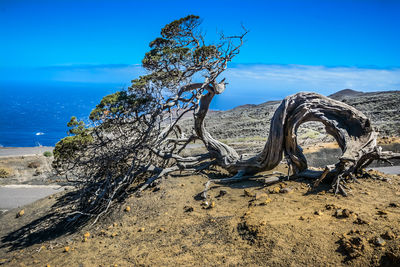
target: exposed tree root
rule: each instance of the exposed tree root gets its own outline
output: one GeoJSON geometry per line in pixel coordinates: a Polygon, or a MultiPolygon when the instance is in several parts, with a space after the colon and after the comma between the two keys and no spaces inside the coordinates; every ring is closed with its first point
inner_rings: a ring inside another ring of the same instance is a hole
{"type": "Polygon", "coordinates": [[[227,182],[234,182],[243,177],[259,172],[274,169],[280,162],[284,154],[289,166],[288,175],[291,170],[295,174],[300,174],[307,170],[307,162],[297,141],[297,131],[300,125],[309,121],[318,121],[324,124],[327,132],[334,137],[342,150],[342,154],[337,164],[326,167],[321,176],[317,178],[314,187],[318,186],[326,177],[330,176],[332,180],[332,187],[335,193],[347,195],[345,182],[349,179],[356,181],[357,174],[375,160],[379,160],[391,163],[389,159],[400,158],[400,153],[382,152],[381,147],[377,146],[377,134],[373,129],[369,119],[361,112],[346,104],[315,93],[299,93],[285,98],[277,109],[272,119],[268,140],[262,152],[253,158],[242,160],[234,149],[212,138],[205,128],[204,123],[205,114],[214,95],[223,92],[224,84],[218,84],[218,90],[209,90],[208,94],[202,97],[200,108],[195,117],[195,127],[197,135],[202,140],[212,156],[216,158],[218,164],[233,173],[238,173],[234,177],[226,179],[227,182]]]}

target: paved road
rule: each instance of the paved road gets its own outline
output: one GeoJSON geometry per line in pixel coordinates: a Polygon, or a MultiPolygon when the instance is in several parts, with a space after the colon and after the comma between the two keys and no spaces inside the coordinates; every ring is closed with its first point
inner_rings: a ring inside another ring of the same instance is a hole
{"type": "Polygon", "coordinates": [[[396,174],[400,175],[400,166],[391,166],[387,167],[373,167],[373,169],[374,169],[387,174],[396,174]]]}
{"type": "Polygon", "coordinates": [[[4,211],[25,205],[33,202],[40,199],[61,191],[65,189],[61,186],[55,185],[49,185],[51,186],[43,185],[38,186],[32,185],[7,185],[5,186],[0,186],[0,211],[4,211]]]}
{"type": "Polygon", "coordinates": [[[43,154],[43,152],[48,151],[53,151],[54,147],[43,146],[41,147],[0,147],[0,157],[17,156],[33,155],[38,154],[43,154]]]}

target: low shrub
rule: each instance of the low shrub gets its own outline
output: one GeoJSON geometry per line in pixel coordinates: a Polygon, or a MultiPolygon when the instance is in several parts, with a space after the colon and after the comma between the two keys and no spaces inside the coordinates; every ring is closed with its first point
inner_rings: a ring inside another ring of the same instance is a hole
{"type": "Polygon", "coordinates": [[[46,151],[42,154],[46,157],[51,157],[53,155],[52,152],[48,151],[46,151]]]}
{"type": "Polygon", "coordinates": [[[0,167],[0,178],[6,178],[12,175],[12,170],[8,168],[2,167],[0,167]]]}

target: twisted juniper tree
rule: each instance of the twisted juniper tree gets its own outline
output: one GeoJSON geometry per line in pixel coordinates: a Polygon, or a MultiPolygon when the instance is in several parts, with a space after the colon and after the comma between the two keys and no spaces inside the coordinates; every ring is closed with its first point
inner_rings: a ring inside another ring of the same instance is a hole
{"type": "Polygon", "coordinates": [[[320,121],[325,125],[328,133],[334,136],[344,153],[336,165],[327,167],[317,181],[330,177],[335,191],[345,193],[345,182],[359,175],[362,169],[374,160],[381,159],[386,160],[400,155],[382,151],[376,145],[376,134],[371,126],[369,119],[359,111],[345,104],[314,93],[301,93],[285,98],[276,111],[272,119],[268,140],[262,152],[254,157],[248,158],[240,155],[231,147],[213,138],[205,126],[206,116],[214,96],[223,93],[226,86],[225,79],[220,76],[226,69],[228,63],[240,52],[247,30],[236,36],[222,36],[217,43],[207,43],[199,28],[201,22],[198,16],[190,15],[165,25],[160,36],[150,43],[150,51],[145,54],[142,65],[148,73],[134,80],[129,88],[104,97],[90,115],[91,125],[87,125],[73,117],[68,124],[70,135],[57,143],[54,152],[55,159],[54,166],[59,172],[67,175],[69,181],[77,186],[80,196],[75,219],[82,215],[94,216],[98,217],[106,212],[115,201],[125,197],[128,192],[140,192],[161,177],[178,170],[199,171],[206,169],[213,165],[217,165],[227,170],[234,177],[223,180],[228,182],[247,178],[257,172],[274,169],[285,156],[293,174],[307,175],[307,163],[301,149],[297,144],[296,134],[299,126],[306,121],[320,121]],[[208,153],[191,156],[182,156],[182,152],[188,144],[196,139],[201,140],[208,153]],[[193,131],[185,135],[178,125],[185,114],[192,114],[194,118],[193,131]]]}

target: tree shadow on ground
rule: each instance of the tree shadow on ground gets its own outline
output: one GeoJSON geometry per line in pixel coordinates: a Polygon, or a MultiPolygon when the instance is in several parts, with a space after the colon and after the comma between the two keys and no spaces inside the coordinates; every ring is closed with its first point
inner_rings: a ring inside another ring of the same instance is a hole
{"type": "MultiPolygon", "coordinates": [[[[313,187],[315,180],[320,177],[322,173],[322,171],[307,170],[307,175],[310,177],[303,177],[300,175],[291,175],[289,178],[285,175],[268,174],[264,175],[256,175],[248,178],[248,179],[235,182],[228,183],[224,183],[212,182],[207,192],[209,192],[227,187],[234,189],[256,188],[259,190],[266,188],[271,187],[282,182],[288,181],[292,181],[306,184],[310,187],[308,191],[303,196],[314,195],[319,194],[324,191],[326,192],[332,189],[331,182],[332,184],[332,178],[328,177],[321,182],[317,187],[313,187]],[[268,182],[268,178],[276,177],[280,179],[275,182],[271,183],[265,183],[264,180],[268,182]]],[[[219,179],[227,178],[229,177],[223,174],[210,173],[206,175],[210,181],[215,181],[219,179]]],[[[194,196],[194,200],[204,200],[203,195],[202,197],[203,192],[199,192],[198,194],[194,196]]]]}
{"type": "Polygon", "coordinates": [[[71,191],[61,196],[57,199],[56,203],[52,205],[48,213],[41,217],[34,220],[20,228],[12,232],[1,238],[0,250],[6,248],[10,251],[26,248],[36,244],[52,240],[64,235],[72,234],[82,228],[88,221],[91,218],[87,216],[81,216],[78,220],[71,224],[71,215],[72,207],[79,199],[79,191],[71,191]]]}

